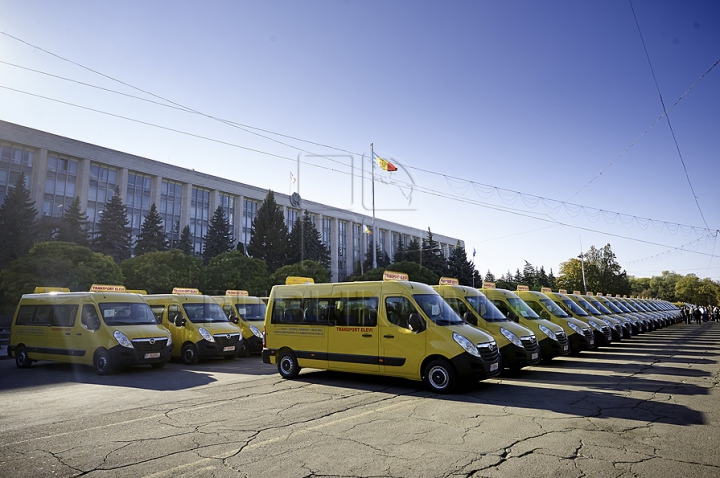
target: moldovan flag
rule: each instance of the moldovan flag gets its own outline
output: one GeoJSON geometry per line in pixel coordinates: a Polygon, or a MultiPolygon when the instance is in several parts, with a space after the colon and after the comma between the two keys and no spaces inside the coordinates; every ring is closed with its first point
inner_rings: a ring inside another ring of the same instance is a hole
{"type": "Polygon", "coordinates": [[[378,163],[381,168],[386,171],[397,171],[397,167],[393,164],[388,161],[383,159],[375,154],[378,163]]]}

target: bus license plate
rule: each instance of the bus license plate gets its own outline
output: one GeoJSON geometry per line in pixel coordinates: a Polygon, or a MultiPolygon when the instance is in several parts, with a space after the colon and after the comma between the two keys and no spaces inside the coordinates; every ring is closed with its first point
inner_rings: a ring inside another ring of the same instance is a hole
{"type": "Polygon", "coordinates": [[[531,358],[531,360],[534,360],[538,358],[538,353],[532,353],[531,358]]]}
{"type": "Polygon", "coordinates": [[[591,339],[590,341],[590,345],[593,346],[594,344],[594,339],[591,339]]]}
{"type": "Polygon", "coordinates": [[[492,363],[490,366],[490,372],[498,370],[499,366],[499,363],[492,363]]]}
{"type": "Polygon", "coordinates": [[[144,356],[145,359],[152,359],[159,358],[161,354],[159,353],[161,352],[155,352],[153,353],[145,353],[144,356]]]}
{"type": "Polygon", "coordinates": [[[224,352],[233,351],[235,350],[235,346],[234,345],[232,346],[227,346],[223,348],[223,350],[224,352]]]}
{"type": "Polygon", "coordinates": [[[568,345],[564,345],[563,350],[567,352],[568,351],[569,347],[568,345]]]}

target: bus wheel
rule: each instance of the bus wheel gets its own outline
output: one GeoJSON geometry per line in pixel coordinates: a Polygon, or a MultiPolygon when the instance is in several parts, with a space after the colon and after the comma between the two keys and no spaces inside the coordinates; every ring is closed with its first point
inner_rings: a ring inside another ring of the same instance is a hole
{"type": "Polygon", "coordinates": [[[25,347],[19,347],[15,352],[16,364],[18,368],[28,368],[31,366],[32,362],[28,355],[25,347]]]}
{"type": "Polygon", "coordinates": [[[193,343],[187,343],[182,348],[181,354],[183,362],[187,365],[196,365],[199,361],[199,357],[198,353],[197,348],[193,343]]]}
{"type": "Polygon", "coordinates": [[[300,368],[297,361],[296,357],[293,353],[288,351],[289,352],[283,352],[278,359],[278,369],[279,373],[282,377],[286,379],[290,379],[295,378],[299,374],[300,368]]]}
{"type": "Polygon", "coordinates": [[[451,364],[445,360],[439,359],[431,361],[427,366],[423,378],[426,385],[431,391],[439,393],[449,393],[454,389],[455,383],[455,372],[451,364]]]}
{"type": "Polygon", "coordinates": [[[249,354],[249,344],[246,339],[242,338],[238,344],[238,351],[237,356],[240,357],[247,357],[249,354]]]}
{"type": "Polygon", "coordinates": [[[94,364],[96,371],[99,375],[106,375],[112,373],[112,368],[108,351],[103,349],[98,351],[95,355],[94,364]]]}

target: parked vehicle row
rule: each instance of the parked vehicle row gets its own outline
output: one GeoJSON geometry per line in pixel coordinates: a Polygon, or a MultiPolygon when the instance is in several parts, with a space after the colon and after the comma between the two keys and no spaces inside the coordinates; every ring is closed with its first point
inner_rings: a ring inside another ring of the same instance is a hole
{"type": "Polygon", "coordinates": [[[18,367],[27,368],[36,360],[53,360],[91,365],[102,375],[124,366],[147,365],[160,369],[174,356],[190,366],[205,358],[232,358],[260,352],[264,363],[275,364],[282,378],[294,378],[303,367],[391,376],[422,381],[434,392],[449,392],[462,382],[482,380],[506,372],[511,373],[543,361],[596,348],[681,321],[678,307],[663,301],[542,290],[538,292],[521,285],[516,292],[496,288],[494,283],[484,283],[481,289],[460,285],[456,279],[444,278],[435,287],[410,281],[406,274],[387,271],[382,281],[315,284],[308,278],[289,277],[285,285],[273,287],[269,298],[252,297],[245,291],[228,290],[224,296],[208,296],[195,289],[174,289],[172,294],[146,294],[142,291],[128,291],[122,286],[94,285],[89,292],[71,292],[66,289],[40,287],[22,297],[13,320],[8,354],[15,358],[18,367]]]}

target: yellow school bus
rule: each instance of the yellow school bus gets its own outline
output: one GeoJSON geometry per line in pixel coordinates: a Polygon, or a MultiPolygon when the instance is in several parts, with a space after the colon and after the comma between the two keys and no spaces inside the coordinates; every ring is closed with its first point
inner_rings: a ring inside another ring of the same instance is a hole
{"type": "Polygon", "coordinates": [[[241,290],[227,290],[225,296],[213,296],[230,320],[237,323],[242,331],[242,338],[238,346],[238,357],[246,357],[249,353],[258,354],[262,352],[262,343],[266,305],[261,298],[249,295],[247,291],[241,290]]]}
{"type": "Polygon", "coordinates": [[[36,293],[23,295],[16,310],[11,327],[9,354],[15,357],[17,367],[26,368],[36,361],[45,360],[83,364],[94,366],[97,374],[108,374],[120,367],[147,364],[159,369],[169,361],[173,338],[165,328],[157,324],[149,307],[138,294],[127,293],[122,285],[93,285],[90,292],[71,292],[67,289],[42,287],[36,288],[36,293]]]}
{"type": "Polygon", "coordinates": [[[519,370],[526,366],[538,364],[540,360],[540,348],[535,334],[529,329],[506,318],[478,289],[467,286],[462,286],[458,283],[445,278],[439,285],[433,287],[444,299],[465,321],[486,331],[494,337],[499,347],[502,358],[502,367],[515,371],[519,370]]]}
{"type": "Polygon", "coordinates": [[[264,363],[277,364],[280,375],[285,378],[295,378],[302,367],[391,376],[423,381],[430,390],[443,393],[451,391],[460,381],[485,379],[500,373],[500,358],[496,342],[492,337],[462,320],[430,286],[409,281],[407,275],[387,271],[383,281],[282,285],[273,287],[269,298],[265,321],[265,341],[262,355],[264,363]]]}
{"type": "Polygon", "coordinates": [[[203,295],[195,288],[175,288],[171,294],[149,294],[142,297],[149,305],[158,322],[165,326],[173,336],[173,343],[172,356],[180,357],[186,365],[195,365],[199,360],[212,357],[222,357],[226,359],[236,358],[241,335],[240,328],[229,320],[215,300],[210,296],[203,295]]]}

